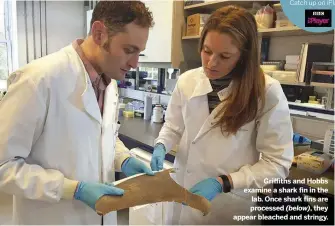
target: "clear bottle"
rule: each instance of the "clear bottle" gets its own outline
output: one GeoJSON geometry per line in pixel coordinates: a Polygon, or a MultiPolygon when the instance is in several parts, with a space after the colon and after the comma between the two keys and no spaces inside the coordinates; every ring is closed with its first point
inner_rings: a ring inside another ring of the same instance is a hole
{"type": "Polygon", "coordinates": [[[126,109],[124,109],[128,112],[134,112],[134,106],[130,101],[128,104],[127,102],[126,109]]]}

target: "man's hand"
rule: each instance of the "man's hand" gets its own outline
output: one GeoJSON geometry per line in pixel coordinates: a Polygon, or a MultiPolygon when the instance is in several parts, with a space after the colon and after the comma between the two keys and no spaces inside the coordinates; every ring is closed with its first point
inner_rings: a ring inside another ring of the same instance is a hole
{"type": "Polygon", "coordinates": [[[95,210],[95,205],[98,199],[99,200],[103,195],[121,196],[124,194],[124,190],[119,188],[114,187],[114,185],[109,183],[104,184],[100,183],[93,183],[79,182],[79,183],[76,190],[74,194],[74,198],[83,202],[94,210],[95,210]]]}
{"type": "Polygon", "coordinates": [[[153,176],[154,174],[151,169],[146,166],[143,162],[133,157],[130,157],[123,162],[121,169],[124,174],[128,177],[136,174],[143,173],[144,173],[148,175],[153,176]]]}

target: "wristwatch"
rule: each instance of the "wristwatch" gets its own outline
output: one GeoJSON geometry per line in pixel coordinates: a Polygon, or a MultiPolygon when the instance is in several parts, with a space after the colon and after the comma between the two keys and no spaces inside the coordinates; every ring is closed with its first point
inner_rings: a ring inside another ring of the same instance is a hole
{"type": "Polygon", "coordinates": [[[231,185],[229,180],[227,176],[225,175],[220,175],[222,176],[218,176],[222,179],[223,183],[222,188],[224,193],[227,193],[231,191],[231,185]]]}

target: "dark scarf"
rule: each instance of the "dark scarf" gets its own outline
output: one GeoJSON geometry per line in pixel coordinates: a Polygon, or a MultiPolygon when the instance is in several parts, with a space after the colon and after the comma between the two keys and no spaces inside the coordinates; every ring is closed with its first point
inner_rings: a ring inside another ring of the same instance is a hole
{"type": "Polygon", "coordinates": [[[219,98],[218,93],[219,92],[225,88],[227,88],[229,85],[232,79],[232,75],[230,74],[227,75],[219,79],[214,80],[210,80],[210,83],[213,89],[213,91],[207,94],[208,100],[209,112],[211,113],[221,102],[219,98]]]}

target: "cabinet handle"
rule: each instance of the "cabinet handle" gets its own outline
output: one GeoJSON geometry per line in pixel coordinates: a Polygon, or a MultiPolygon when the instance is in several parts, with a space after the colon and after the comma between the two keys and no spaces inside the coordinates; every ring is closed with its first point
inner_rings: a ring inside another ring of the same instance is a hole
{"type": "Polygon", "coordinates": [[[145,56],[145,54],[139,54],[139,56],[145,56]]]}

